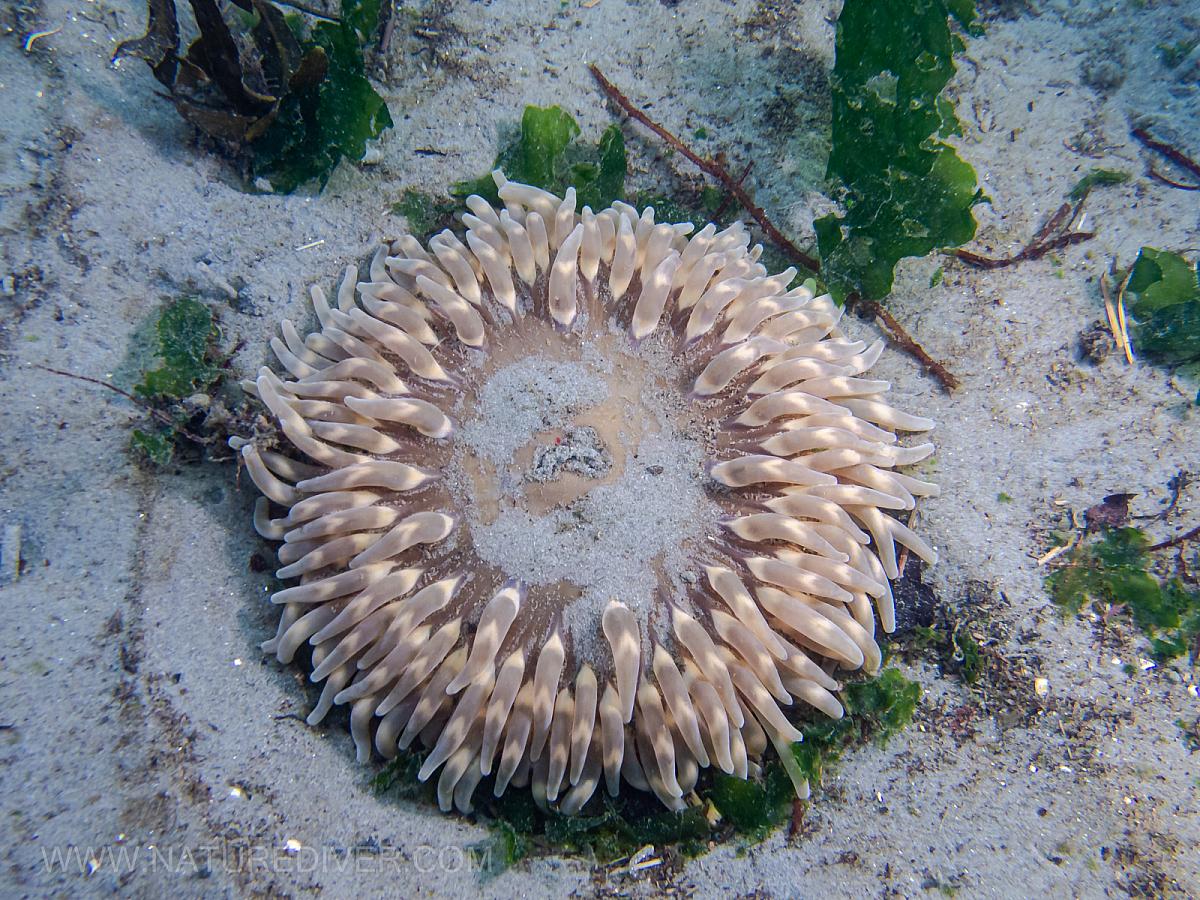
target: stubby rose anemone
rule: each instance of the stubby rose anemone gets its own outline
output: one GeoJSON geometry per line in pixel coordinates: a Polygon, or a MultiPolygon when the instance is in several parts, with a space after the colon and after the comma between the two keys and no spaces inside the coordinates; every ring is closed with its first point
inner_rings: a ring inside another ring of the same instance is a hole
{"type": "Polygon", "coordinates": [[[848,340],[837,328],[840,312],[830,299],[791,285],[794,269],[769,276],[744,228],[663,224],[621,202],[599,212],[495,174],[503,210],[470,196],[463,239],[446,230],[423,245],[409,236],[380,247],[365,279],[349,266],[333,304],[312,288],[319,328],[305,338],[286,319],[272,346],[287,376],[265,369],[246,386],[278,420],[280,443],[233,441],[261,492],[254,521],[262,536],[280,542],[278,577],[297,582],[271,597],[283,610],[277,633],[263,648],[285,664],[310,643],[313,681],[325,685],[309,722],[319,722],[335,704],[347,704],[359,758],[392,757],[418,740],[428,750],[418,777],[437,777],[439,804],[466,811],[485,777],[496,795],[529,784],[537,801],[576,814],[604,781],[613,796],[626,783],[679,810],[707,765],[746,779],[773,743],[803,797],[808,788],[787,745],[802,738],[784,711],[800,703],[839,718],[837,672],[879,669],[874,622],[891,632],[895,619],[889,580],[897,577],[897,542],[932,563],[933,550],[894,515],[936,488],[895,470],[930,455],[933,445],[900,446],[895,432],[928,430],[932,422],[894,410],[880,399],[888,383],[862,378],[884,346],[848,340]]]}

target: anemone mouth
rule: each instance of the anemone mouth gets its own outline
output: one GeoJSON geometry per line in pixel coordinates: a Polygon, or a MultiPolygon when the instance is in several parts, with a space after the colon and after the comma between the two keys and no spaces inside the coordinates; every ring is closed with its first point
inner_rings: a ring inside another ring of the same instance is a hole
{"type": "Polygon", "coordinates": [[[359,758],[392,757],[418,740],[428,750],[418,777],[437,777],[439,806],[470,812],[474,792],[487,777],[495,795],[529,785],[538,803],[576,814],[604,782],[613,796],[626,784],[680,810],[704,766],[746,778],[771,743],[777,747],[801,797],[809,790],[786,745],[801,738],[783,711],[799,703],[839,718],[837,671],[879,668],[874,627],[895,628],[889,580],[897,577],[897,542],[933,563],[933,550],[894,516],[937,488],[894,470],[928,456],[933,445],[900,446],[895,432],[928,430],[932,422],[895,411],[879,399],[889,385],[861,377],[883,350],[846,339],[838,329],[839,308],[805,287],[788,289],[794,269],[770,277],[744,229],[665,224],[621,202],[599,212],[496,174],[503,211],[471,196],[464,240],[445,230],[424,246],[409,236],[379,248],[364,280],[349,266],[333,306],[313,287],[318,329],[304,338],[286,319],[272,346],[287,376],[265,369],[246,386],[276,417],[288,451],[235,439],[248,472],[261,491],[254,522],[263,536],[280,542],[278,577],[298,582],[271,597],[282,609],[278,631],[263,647],[285,664],[311,644],[312,681],[325,683],[310,724],[346,703],[359,758]]]}

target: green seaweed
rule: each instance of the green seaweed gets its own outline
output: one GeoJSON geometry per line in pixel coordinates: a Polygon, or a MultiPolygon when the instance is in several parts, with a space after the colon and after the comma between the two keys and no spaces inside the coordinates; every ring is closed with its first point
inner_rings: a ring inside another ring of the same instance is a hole
{"type": "Polygon", "coordinates": [[[530,854],[531,846],[529,840],[506,820],[496,820],[492,825],[489,837],[471,847],[473,857],[479,861],[481,876],[485,879],[492,878],[504,872],[530,854]]]}
{"type": "Polygon", "coordinates": [[[825,216],[814,223],[825,283],[839,302],[855,291],[868,299],[881,299],[890,292],[895,266],[902,257],[922,257],[935,248],[961,245],[974,237],[976,225],[971,208],[982,198],[974,171],[942,138],[961,132],[951,104],[940,95],[955,70],[953,55],[964,46],[950,26],[951,18],[971,30],[975,13],[972,0],[918,0],[881,4],[866,0],[847,0],[838,19],[835,62],[832,78],[832,146],[826,176],[840,184],[846,214],[825,216]]]}
{"type": "Polygon", "coordinates": [[[720,814],[724,822],[731,826],[735,834],[756,842],[762,840],[789,818],[796,797],[795,789],[784,768],[778,760],[772,760],[764,768],[761,778],[754,780],[744,780],[718,771],[713,776],[711,789],[707,797],[720,814]]]}
{"type": "Polygon", "coordinates": [[[167,466],[171,461],[174,454],[174,433],[170,429],[162,428],[151,430],[136,429],[132,431],[130,445],[135,452],[142,454],[153,464],[159,466],[167,466]]]}
{"type": "Polygon", "coordinates": [[[1046,578],[1046,585],[1055,603],[1067,613],[1076,614],[1094,604],[1125,608],[1134,623],[1150,641],[1152,655],[1161,662],[1194,653],[1200,634],[1200,591],[1190,590],[1178,577],[1159,579],[1149,569],[1151,561],[1147,554],[1149,542],[1145,534],[1136,527],[1103,528],[1096,539],[1079,543],[1068,555],[1064,564],[1046,578]]]}
{"type": "Polygon", "coordinates": [[[1128,173],[1098,168],[1091,170],[1073,186],[1068,195],[1069,201],[1078,202],[1086,198],[1093,188],[1103,186],[1109,186],[1126,183],[1131,179],[1128,173]]]}
{"type": "Polygon", "coordinates": [[[383,794],[391,793],[402,799],[408,799],[418,796],[424,792],[424,787],[416,778],[424,758],[418,753],[401,751],[371,779],[370,786],[376,793],[383,794]]]}
{"type": "Polygon", "coordinates": [[[963,679],[969,684],[974,684],[978,682],[984,668],[984,660],[981,647],[968,631],[960,630],[954,634],[952,639],[954,648],[952,659],[960,666],[960,673],[963,679]]]}
{"type": "Polygon", "coordinates": [[[1132,320],[1130,334],[1135,351],[1150,361],[1167,365],[1187,364],[1200,361],[1200,274],[1196,263],[1188,262],[1181,254],[1149,247],[1142,247],[1129,275],[1123,296],[1126,308],[1132,320]]]}
{"type": "MultiPolygon", "coordinates": [[[[906,678],[897,668],[887,668],[877,678],[846,684],[840,696],[846,713],[840,720],[822,720],[802,728],[803,740],[792,745],[791,750],[802,774],[813,784],[819,784],[824,772],[830,769],[847,749],[873,740],[881,746],[910,723],[921,695],[920,685],[906,678]]],[[[703,800],[710,800],[736,833],[758,842],[789,817],[795,795],[792,784],[782,764],[776,759],[767,763],[760,779],[748,781],[717,773],[708,792],[698,792],[703,800]]]]}
{"type": "Polygon", "coordinates": [[[274,191],[287,193],[308,182],[316,182],[323,188],[334,168],[344,158],[354,161],[362,159],[368,142],[393,125],[387,105],[366,78],[362,46],[373,34],[379,22],[380,0],[342,0],[340,22],[321,21],[313,27],[307,40],[301,42],[301,51],[321,50],[327,63],[325,77],[296,86],[282,97],[275,120],[252,146],[254,175],[267,177],[274,191]]]}
{"type": "Polygon", "coordinates": [[[624,800],[604,799],[602,811],[594,815],[564,816],[551,812],[544,818],[544,836],[549,846],[579,851],[590,850],[601,862],[608,862],[631,855],[647,844],[661,847],[675,845],[686,855],[693,855],[701,849],[700,842],[709,836],[709,824],[700,807],[690,807],[679,813],[664,809],[654,798],[636,795],[624,800]]]}
{"type": "Polygon", "coordinates": [[[804,742],[792,746],[802,770],[811,781],[819,784],[822,771],[838,759],[846,748],[872,741],[882,747],[896,734],[911,722],[922,693],[919,684],[908,679],[896,668],[887,668],[877,678],[847,684],[840,695],[846,712],[842,719],[824,721],[804,729],[804,742]]]}
{"type": "Polygon", "coordinates": [[[979,683],[987,668],[987,662],[981,644],[971,635],[972,622],[954,622],[942,616],[934,625],[914,627],[906,650],[933,652],[943,673],[957,675],[970,686],[979,683]]]}
{"type": "Polygon", "coordinates": [[[130,440],[131,450],[155,465],[164,466],[172,461],[176,449],[182,440],[193,441],[194,435],[188,429],[190,421],[199,414],[187,401],[194,395],[213,392],[224,373],[216,344],[220,333],[210,309],[196,298],[184,296],[166,304],[159,314],[154,327],[157,344],[155,353],[161,364],[143,373],[139,382],[133,386],[133,396],[151,411],[154,421],[133,429],[130,440]]]}
{"type": "Polygon", "coordinates": [[[236,0],[230,5],[213,0],[189,0],[200,35],[180,58],[176,0],[147,0],[149,18],[146,36],[118,44],[113,60],[133,55],[146,61],[182,117],[247,163],[251,175],[267,179],[273,191],[288,192],[313,181],[322,188],[340,159],[361,160],[368,142],[393,124],[386,105],[366,78],[362,48],[378,27],[381,0],[342,0],[340,19],[322,18],[309,29],[303,16],[285,13],[269,0],[236,0]]]}
{"type": "Polygon", "coordinates": [[[1200,751],[1200,716],[1190,723],[1181,718],[1176,720],[1176,724],[1180,732],[1181,741],[1190,754],[1200,751]]]}
{"type": "MultiPolygon", "coordinates": [[[[580,128],[571,115],[557,106],[545,107],[526,106],[522,117],[520,131],[516,139],[499,153],[492,167],[502,169],[509,179],[543,188],[561,196],[569,186],[576,187],[578,207],[586,205],[598,210],[623,197],[627,163],[623,136],[618,125],[608,126],[595,146],[579,141],[580,128]]],[[[473,180],[458,183],[452,192],[459,197],[477,193],[494,204],[499,204],[496,185],[489,174],[473,180]]]]}
{"type": "MultiPolygon", "coordinates": [[[[474,795],[482,817],[493,830],[489,838],[472,848],[484,877],[492,877],[529,855],[536,849],[590,853],[603,863],[629,855],[647,844],[678,846],[682,852],[699,853],[701,840],[708,836],[709,824],[697,807],[677,814],[664,809],[656,799],[645,793],[625,790],[616,798],[595,796],[580,815],[571,817],[539,808],[528,790],[508,790],[499,798],[492,799],[492,778],[487,778],[474,795]]],[[[402,753],[380,770],[370,783],[376,792],[402,799],[432,798],[432,786],[416,781],[422,758],[418,753],[402,753]]]]}
{"type": "Polygon", "coordinates": [[[215,342],[219,334],[211,312],[203,303],[192,297],[182,297],[168,304],[160,314],[156,326],[158,342],[158,355],[162,360],[162,365],[146,373],[134,390],[140,397],[179,400],[207,387],[218,378],[220,370],[215,363],[215,342]]]}
{"type": "Polygon", "coordinates": [[[407,219],[410,233],[419,237],[427,236],[453,222],[453,214],[460,206],[459,202],[439,198],[415,189],[407,189],[401,195],[400,199],[392,207],[393,212],[403,215],[407,219]]]}
{"type": "Polygon", "coordinates": [[[648,844],[658,847],[674,846],[687,855],[693,855],[702,849],[702,842],[709,837],[710,826],[700,807],[690,807],[678,813],[667,810],[652,795],[625,789],[617,798],[595,796],[577,816],[564,816],[552,810],[544,811],[538,808],[529,791],[510,791],[492,803],[488,812],[493,826],[503,832],[511,830],[519,842],[515,848],[521,851],[514,861],[528,854],[535,845],[554,852],[567,851],[592,854],[599,862],[609,862],[629,856],[648,844]]]}

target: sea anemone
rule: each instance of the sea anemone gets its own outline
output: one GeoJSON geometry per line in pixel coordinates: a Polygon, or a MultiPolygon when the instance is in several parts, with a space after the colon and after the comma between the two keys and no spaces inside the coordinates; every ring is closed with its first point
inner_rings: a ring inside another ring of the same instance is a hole
{"type": "Polygon", "coordinates": [[[900,446],[895,431],[927,431],[933,422],[896,411],[879,399],[890,385],[862,377],[884,348],[845,338],[832,300],[794,282],[795,269],[769,276],[743,226],[664,224],[620,201],[601,212],[495,174],[503,210],[469,196],[462,238],[447,229],[424,245],[407,235],[378,248],[365,279],[350,265],[332,306],[318,287],[310,291],[320,327],[304,338],[287,319],[271,345],[288,376],[266,369],[245,386],[277,419],[279,436],[232,441],[260,491],[254,525],[280,548],[278,578],[297,582],[271,596],[282,612],[276,635],[262,646],[283,664],[311,644],[311,680],[324,684],[310,724],[345,703],[359,759],[390,758],[419,740],[426,750],[418,778],[437,776],[438,805],[470,812],[473,793],[486,777],[497,798],[510,787],[530,786],[538,803],[576,814],[603,782],[614,797],[625,782],[678,811],[708,765],[747,779],[773,743],[802,797],[809,790],[789,747],[802,736],[784,711],[800,703],[840,718],[838,671],[879,670],[874,615],[888,633],[896,624],[889,580],[898,578],[897,543],[932,563],[933,550],[894,515],[937,489],[895,469],[928,457],[933,445],[900,446]]]}

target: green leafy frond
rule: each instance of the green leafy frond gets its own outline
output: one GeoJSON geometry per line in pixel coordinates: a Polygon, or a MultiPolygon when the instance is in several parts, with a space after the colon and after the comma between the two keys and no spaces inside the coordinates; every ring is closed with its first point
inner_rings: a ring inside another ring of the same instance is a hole
{"type": "Polygon", "coordinates": [[[895,265],[901,258],[923,256],[935,248],[959,245],[973,238],[976,226],[971,208],[982,198],[973,168],[938,138],[961,132],[952,105],[939,95],[955,71],[953,57],[962,44],[949,25],[952,18],[969,30],[974,24],[974,8],[971,0],[914,0],[882,4],[866,0],[847,0],[838,22],[833,76],[832,147],[826,174],[842,186],[845,215],[829,215],[815,222],[824,282],[839,301],[855,290],[869,299],[879,299],[890,293],[895,265]]]}
{"type": "Polygon", "coordinates": [[[1200,268],[1179,254],[1143,246],[1131,271],[1124,293],[1125,305],[1132,319],[1131,336],[1135,350],[1142,356],[1154,362],[1171,365],[1200,362],[1200,268]]]}
{"type": "Polygon", "coordinates": [[[362,160],[368,143],[394,124],[385,102],[365,76],[362,46],[373,35],[379,20],[380,0],[343,0],[341,22],[322,21],[315,25],[301,50],[323,53],[326,69],[324,78],[298,84],[296,76],[292,78],[293,88],[281,99],[276,117],[260,138],[252,144],[254,174],[267,177],[275,191],[289,192],[312,180],[323,186],[340,159],[362,160]]]}
{"type": "MultiPolygon", "coordinates": [[[[501,151],[492,168],[501,168],[511,180],[533,185],[561,195],[571,186],[576,187],[578,207],[587,205],[598,211],[623,197],[627,163],[623,136],[618,125],[608,126],[595,146],[579,140],[580,129],[572,116],[557,106],[542,108],[528,105],[523,112],[520,132],[515,141],[501,151]]],[[[499,204],[496,186],[489,174],[476,179],[457,184],[454,189],[455,196],[478,194],[494,204],[499,204]]]]}

